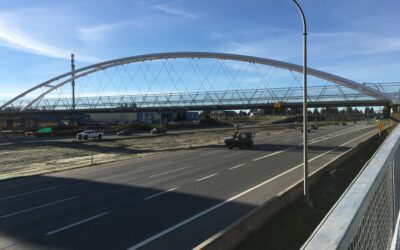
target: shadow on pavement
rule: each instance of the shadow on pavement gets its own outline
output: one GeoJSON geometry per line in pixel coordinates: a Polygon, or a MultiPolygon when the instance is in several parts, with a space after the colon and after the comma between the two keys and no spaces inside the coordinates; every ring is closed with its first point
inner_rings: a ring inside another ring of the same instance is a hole
{"type": "MultiPolygon", "coordinates": [[[[0,248],[23,249],[126,249],[223,201],[198,195],[199,190],[192,187],[188,193],[181,193],[178,189],[156,196],[172,187],[158,189],[115,183],[68,177],[39,176],[0,181],[0,248]]],[[[224,205],[224,211],[221,220],[225,223],[218,223],[219,219],[209,220],[209,215],[200,217],[195,220],[197,226],[190,228],[190,232],[179,236],[177,241],[171,240],[161,248],[166,249],[187,249],[192,248],[215,233],[227,226],[227,222],[236,220],[240,216],[254,209],[253,205],[231,202],[224,205]]],[[[129,183],[130,176],[122,176],[112,179],[116,181],[129,183]]]]}

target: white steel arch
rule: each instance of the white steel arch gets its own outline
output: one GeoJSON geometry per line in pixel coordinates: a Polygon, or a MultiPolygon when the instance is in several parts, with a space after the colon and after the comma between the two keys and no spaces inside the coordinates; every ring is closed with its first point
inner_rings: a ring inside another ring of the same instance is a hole
{"type": "MultiPolygon", "coordinates": [[[[68,72],[41,83],[31,88],[3,104],[0,108],[2,110],[14,102],[32,92],[42,87],[46,87],[50,88],[36,97],[24,107],[21,110],[25,110],[31,107],[36,102],[52,91],[61,87],[75,79],[77,79],[105,69],[131,63],[156,60],[164,59],[183,58],[200,58],[229,60],[246,62],[266,65],[296,72],[302,73],[302,66],[290,63],[265,58],[243,55],[222,53],[204,52],[173,52],[169,53],[164,53],[148,54],[123,58],[102,62],[78,69],[73,72],[68,72]],[[62,80],[59,84],[53,85],[51,84],[61,80],[62,80]]],[[[329,81],[333,83],[341,85],[360,92],[377,99],[382,100],[386,100],[394,104],[399,104],[400,102],[395,97],[382,92],[351,80],[332,74],[321,71],[316,69],[308,68],[308,74],[315,77],[329,81]]]]}

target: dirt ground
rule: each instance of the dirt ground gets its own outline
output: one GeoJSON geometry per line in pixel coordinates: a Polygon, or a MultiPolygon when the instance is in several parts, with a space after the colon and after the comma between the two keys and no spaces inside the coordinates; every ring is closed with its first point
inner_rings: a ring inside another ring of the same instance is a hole
{"type": "MultiPolygon", "coordinates": [[[[16,144],[0,147],[0,179],[5,179],[14,177],[41,174],[88,166],[95,166],[99,164],[113,162],[121,160],[145,157],[165,151],[189,149],[211,145],[223,144],[224,138],[232,134],[232,130],[225,131],[205,132],[189,134],[159,136],[118,140],[110,140],[79,142],[69,142],[32,145],[16,144]]],[[[256,138],[266,136],[275,130],[283,129],[278,126],[274,128],[256,128],[250,130],[256,133],[256,138]]]]}

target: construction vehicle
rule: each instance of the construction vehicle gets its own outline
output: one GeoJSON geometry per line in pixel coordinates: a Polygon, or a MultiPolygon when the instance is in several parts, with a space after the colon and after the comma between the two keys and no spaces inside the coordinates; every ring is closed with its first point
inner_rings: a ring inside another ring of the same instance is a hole
{"type": "Polygon", "coordinates": [[[225,146],[229,148],[227,149],[231,149],[235,147],[242,149],[245,148],[252,148],[253,144],[254,144],[253,140],[254,136],[254,133],[250,132],[241,132],[238,131],[234,132],[232,137],[226,138],[225,139],[225,146]]]}

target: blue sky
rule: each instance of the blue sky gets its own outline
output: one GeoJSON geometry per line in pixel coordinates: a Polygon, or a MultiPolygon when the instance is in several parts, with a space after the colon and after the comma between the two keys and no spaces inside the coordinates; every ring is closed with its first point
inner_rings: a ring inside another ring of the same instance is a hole
{"type": "MultiPolygon", "coordinates": [[[[32,86],[69,70],[69,59],[71,51],[76,54],[78,67],[121,57],[158,52],[187,51],[205,51],[233,53],[264,57],[298,64],[302,64],[302,28],[300,16],[291,0],[208,0],[198,1],[192,0],[178,1],[88,0],[84,1],[20,0],[0,0],[0,11],[0,98],[12,96],[32,86]]],[[[400,81],[400,14],[400,0],[299,0],[306,14],[309,28],[309,66],[361,82],[400,81]]]]}

